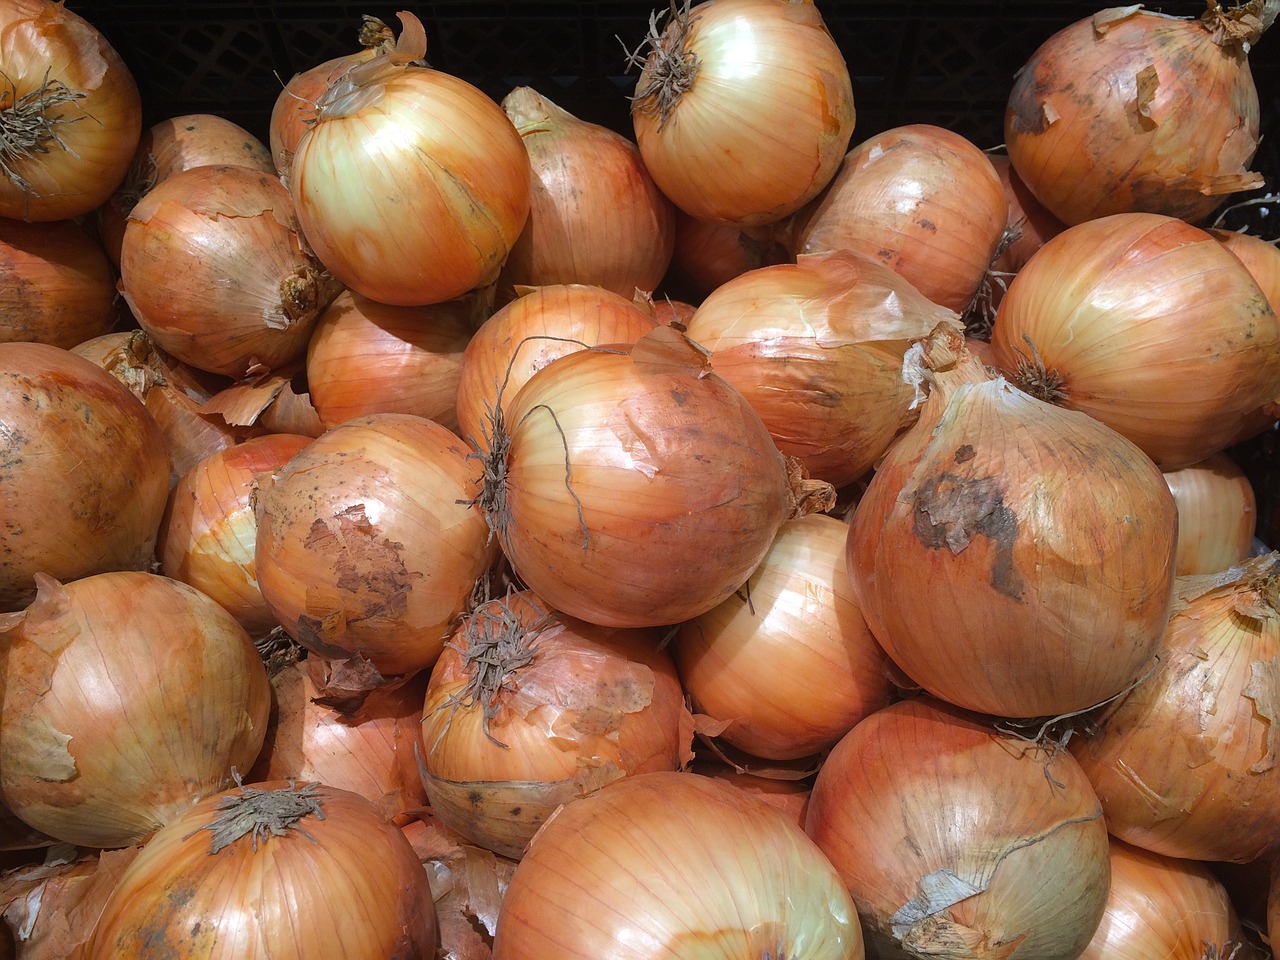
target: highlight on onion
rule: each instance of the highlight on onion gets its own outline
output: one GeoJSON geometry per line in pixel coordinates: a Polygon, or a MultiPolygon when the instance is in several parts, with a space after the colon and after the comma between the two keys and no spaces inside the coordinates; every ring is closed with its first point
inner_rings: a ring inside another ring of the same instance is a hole
{"type": "Polygon", "coordinates": [[[847,559],[855,596],[873,634],[900,668],[930,694],[965,708],[1004,717],[1052,717],[1093,707],[1126,689],[1152,668],[1171,609],[1177,532],[1177,506],[1161,471],[1137,447],[1092,417],[1039,401],[994,375],[966,350],[964,338],[951,327],[942,326],[913,350],[903,372],[928,389],[917,421],[889,450],[852,514],[847,559]]]}
{"type": "Polygon", "coordinates": [[[834,174],[849,143],[855,124],[854,98],[848,67],[813,0],[707,0],[694,6],[687,0],[681,6],[673,2],[668,20],[661,11],[651,16],[649,32],[629,60],[641,69],[632,100],[631,116],[640,153],[657,186],[679,207],[694,218],[745,225],[771,223],[789,215],[822,190],[834,174]]]}
{"type": "Polygon", "coordinates": [[[1043,205],[1067,225],[1125,212],[1157,213],[1194,222],[1213,212],[1228,195],[1262,186],[1262,177],[1247,170],[1259,142],[1259,100],[1246,55],[1262,34],[1261,3],[1242,4],[1229,9],[1213,0],[1199,19],[1172,16],[1136,5],[1106,8],[1049,36],[1015,76],[1005,115],[1005,141],[1013,167],[1043,205]]]}
{"type": "Polygon", "coordinates": [[[118,53],[95,26],[60,2],[49,0],[9,0],[0,11],[0,33],[4,34],[4,80],[0,87],[0,218],[45,222],[69,219],[88,214],[105,201],[123,180],[141,135],[142,105],[136,80],[118,53]]]}
{"type": "Polygon", "coordinates": [[[657,630],[629,630],[595,626],[551,611],[536,595],[524,591],[478,605],[455,629],[433,669],[422,710],[420,773],[435,817],[471,842],[517,860],[541,825],[560,805],[573,802],[618,779],[651,771],[676,770],[689,760],[693,725],[671,657],[661,649],[661,636],[657,630]]]}
{"type": "Polygon", "coordinates": [[[0,433],[0,499],[8,519],[0,528],[0,610],[17,610],[31,601],[36,593],[35,573],[66,581],[116,569],[146,569],[151,563],[169,488],[169,460],[163,436],[141,403],[117,380],[90,361],[54,345],[0,342],[0,409],[4,410],[4,428],[0,433]],[[51,491],[56,493],[57,505],[49,505],[51,491]]]}
{"type": "Polygon", "coordinates": [[[1214,575],[1178,579],[1178,602],[1161,644],[1159,666],[1147,679],[1101,712],[1091,733],[1072,739],[1070,746],[1101,799],[1111,833],[1125,842],[1168,856],[1200,860],[1247,862],[1265,853],[1280,835],[1280,768],[1277,764],[1277,720],[1280,716],[1280,553],[1273,552],[1214,575]]]}
{"type": "Polygon", "coordinates": [[[185,584],[145,572],[123,571],[91,576],[64,584],[38,574],[39,593],[27,609],[0,617],[0,630],[7,653],[2,665],[4,697],[0,704],[0,800],[28,824],[61,841],[87,847],[123,847],[139,842],[189,809],[196,800],[224,789],[234,769],[249,769],[263,743],[271,693],[263,663],[245,631],[217,603],[185,584]]]}
{"type": "Polygon", "coordinates": [[[1082,771],[1067,751],[995,729],[984,721],[926,696],[889,705],[858,724],[838,743],[819,770],[810,798],[805,829],[838,871],[855,902],[871,956],[898,958],[930,956],[1076,958],[1089,942],[1105,909],[1110,871],[1107,830],[1099,803],[1082,771]]]}
{"type": "Polygon", "coordinates": [[[658,959],[675,949],[693,955],[861,960],[865,951],[857,912],[835,871],[801,829],[767,804],[721,781],[689,773],[653,772],[622,779],[564,807],[543,827],[515,871],[500,905],[493,960],[591,960],[616,953],[623,942],[630,957],[658,959]]]}
{"type": "Polygon", "coordinates": [[[1051,239],[1020,271],[1000,303],[992,338],[993,358],[1012,380],[1039,397],[1091,415],[1126,436],[1166,471],[1188,466],[1262,431],[1275,420],[1263,408],[1280,396],[1280,321],[1244,264],[1210,234],[1179,219],[1151,213],[1123,213],[1079,224],[1051,239]]]}
{"type": "Polygon", "coordinates": [[[164,949],[207,960],[271,960],[287,956],[342,957],[348,960],[431,960],[436,956],[437,924],[428,876],[409,841],[365,799],[347,791],[312,782],[269,781],[237,786],[201,801],[154,835],[124,873],[103,910],[83,960],[134,960],[141,945],[164,944],[164,949]]]}
{"type": "Polygon", "coordinates": [[[1175,571],[1178,576],[1218,573],[1250,557],[1257,523],[1256,497],[1252,484],[1240,466],[1227,453],[1218,453],[1201,462],[1164,474],[1174,498],[1178,512],[1178,541],[1175,571]]]}

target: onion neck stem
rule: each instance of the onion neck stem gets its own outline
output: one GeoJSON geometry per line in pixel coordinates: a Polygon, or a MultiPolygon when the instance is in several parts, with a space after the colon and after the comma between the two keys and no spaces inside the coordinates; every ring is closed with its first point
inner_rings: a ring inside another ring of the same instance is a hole
{"type": "Polygon", "coordinates": [[[665,29],[660,29],[661,21],[668,11],[653,12],[650,17],[649,31],[636,50],[627,52],[627,65],[643,68],[645,74],[635,93],[630,99],[636,112],[658,116],[660,132],[668,123],[680,99],[694,85],[700,65],[697,55],[688,49],[687,41],[694,19],[690,15],[691,0],[684,0],[682,9],[677,6],[677,0],[670,0],[670,20],[665,29]]]}
{"type": "Polygon", "coordinates": [[[53,144],[74,157],[74,152],[59,136],[59,127],[84,119],[84,115],[69,117],[49,111],[84,98],[84,92],[73,91],[60,80],[50,78],[47,69],[40,86],[20,97],[14,84],[10,80],[7,89],[0,94],[0,133],[0,170],[15,186],[28,193],[34,193],[33,186],[14,169],[15,163],[32,159],[37,155],[50,153],[53,144]]]}
{"type": "Polygon", "coordinates": [[[291,780],[287,787],[271,790],[243,785],[235,776],[241,792],[220,798],[214,808],[221,812],[213,821],[200,829],[207,830],[212,834],[210,854],[214,854],[248,835],[255,851],[260,841],[285,835],[292,829],[314,842],[314,838],[298,824],[307,816],[324,819],[321,798],[315,794],[319,784],[311,782],[299,786],[291,780]]]}

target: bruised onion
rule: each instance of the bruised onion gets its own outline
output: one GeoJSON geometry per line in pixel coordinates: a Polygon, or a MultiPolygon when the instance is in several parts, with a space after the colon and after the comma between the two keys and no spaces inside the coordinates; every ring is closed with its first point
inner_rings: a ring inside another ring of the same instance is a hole
{"type": "Polygon", "coordinates": [[[114,270],[100,246],[77,224],[71,221],[29,224],[14,220],[0,220],[0,341],[22,341],[46,343],[66,349],[108,332],[117,320],[114,270]]]}

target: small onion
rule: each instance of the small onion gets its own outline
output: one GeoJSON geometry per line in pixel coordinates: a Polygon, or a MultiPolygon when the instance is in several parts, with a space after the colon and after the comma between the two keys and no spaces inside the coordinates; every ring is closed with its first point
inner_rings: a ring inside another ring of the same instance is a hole
{"type": "Polygon", "coordinates": [[[787,250],[769,227],[742,227],[710,221],[697,220],[677,209],[674,246],[671,263],[664,282],[695,301],[700,301],[722,284],[751,270],[788,262],[791,258],[787,250]]]}
{"type": "Polygon", "coordinates": [[[1217,573],[1245,560],[1251,553],[1257,520],[1255,493],[1249,480],[1239,465],[1225,453],[1218,453],[1197,464],[1164,474],[1175,500],[1178,512],[1178,541],[1175,573],[1180,576],[1217,573]]]}
{"type": "Polygon", "coordinates": [[[0,799],[27,823],[64,842],[93,847],[121,847],[134,844],[176,818],[201,798],[225,788],[234,769],[248,770],[259,754],[269,714],[270,690],[263,662],[242,628],[213,601],[187,585],[149,573],[124,571],[96,575],[65,584],[39,574],[40,593],[26,610],[0,618],[6,652],[0,708],[0,799]]]}
{"type": "Polygon", "coordinates": [[[649,960],[675,956],[766,958],[804,957],[808,960],[862,960],[864,953],[859,918],[839,877],[803,831],[767,804],[723,782],[691,773],[655,772],[624,778],[564,807],[543,827],[514,873],[500,906],[493,960],[594,960],[610,956],[649,960]]]}
{"type": "Polygon", "coordinates": [[[802,829],[806,819],[811,786],[807,779],[786,778],[765,773],[760,775],[719,761],[696,758],[690,768],[691,772],[724,781],[772,806],[802,829]]]}
{"type": "Polygon", "coordinates": [[[1007,155],[987,153],[988,157],[1000,178],[1009,204],[1009,215],[1007,229],[1010,239],[993,266],[994,270],[1016,273],[1044,243],[1065,229],[1065,225],[1042,205],[1031,192],[1013,167],[1007,155]]]}
{"type": "Polygon", "coordinates": [[[1266,296],[1274,311],[1280,314],[1280,244],[1280,240],[1269,241],[1247,233],[1218,229],[1209,229],[1209,234],[1222,243],[1243,262],[1266,296]]]}
{"type": "Polygon", "coordinates": [[[946,956],[955,960],[1018,956],[1066,960],[1077,958],[1095,932],[1106,903],[1109,869],[1107,829],[1094,791],[1069,753],[996,730],[951,707],[923,696],[886,707],[860,723],[840,741],[819,770],[810,798],[806,830],[834,865],[855,900],[871,955],[883,958],[946,956]]]}

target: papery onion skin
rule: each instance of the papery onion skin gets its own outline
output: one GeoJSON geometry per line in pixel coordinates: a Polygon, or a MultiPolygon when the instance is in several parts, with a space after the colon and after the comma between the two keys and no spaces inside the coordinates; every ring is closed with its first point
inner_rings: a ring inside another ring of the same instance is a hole
{"type": "Polygon", "coordinates": [[[931,698],[921,697],[887,706],[860,723],[836,745],[820,769],[810,796],[806,830],[840,873],[857,906],[871,955],[888,959],[940,955],[957,958],[1007,957],[1076,958],[1092,936],[1105,907],[1109,877],[1108,840],[1101,809],[1087,779],[1068,753],[1015,735],[1000,733],[981,720],[931,698]]]}
{"type": "Polygon", "coordinates": [[[656,184],[678,207],[697,219],[747,225],[775,222],[801,207],[830,181],[847,147],[855,125],[854,99],[848,67],[813,0],[708,0],[667,22],[660,46],[674,45],[678,59],[695,58],[697,71],[688,87],[668,105],[659,91],[664,55],[651,51],[645,59],[632,100],[631,116],[639,150],[656,184]],[[687,22],[687,34],[677,46],[681,22],[687,22]]]}
{"type": "Polygon", "coordinates": [[[689,773],[652,773],[625,778],[561,809],[540,832],[513,875],[500,907],[493,960],[597,960],[604,957],[636,959],[676,956],[790,957],[860,959],[865,955],[857,915],[838,877],[809,839],[777,810],[723,782],[689,773]]]}
{"type": "Polygon", "coordinates": [[[62,841],[88,847],[122,847],[137,843],[201,799],[226,787],[233,769],[248,770],[263,745],[271,691],[263,664],[245,631],[215,602],[185,584],[145,572],[123,571],[96,575],[65,584],[40,575],[40,592],[31,606],[0,621],[8,650],[0,722],[0,798],[29,824],[62,841]]]}
{"type": "MultiPolygon", "coordinates": [[[[411,845],[398,828],[384,820],[367,800],[347,791],[312,783],[321,813],[304,817],[294,829],[252,838],[245,836],[212,853],[209,825],[219,818],[218,802],[242,794],[239,787],[206,799],[154,836],[125,872],[103,911],[83,960],[128,960],[180,957],[189,960],[431,960],[436,956],[437,926],[428,878],[411,845]]],[[[272,781],[250,785],[250,789],[298,791],[309,786],[272,781]]]]}
{"type": "Polygon", "coordinates": [[[61,348],[41,343],[0,344],[0,408],[5,411],[0,451],[0,610],[17,610],[34,598],[36,572],[67,580],[116,569],[146,569],[152,561],[169,486],[169,458],[162,435],[142,404],[121,384],[90,361],[61,348]],[[57,505],[49,505],[51,491],[56,492],[57,505]]]}
{"type": "Polygon", "coordinates": [[[1273,552],[1215,576],[1179,579],[1179,601],[1161,643],[1159,667],[1124,697],[1107,707],[1095,721],[1093,732],[1072,739],[1070,747],[1097,790],[1113,836],[1162,855],[1201,860],[1247,862],[1264,854],[1280,838],[1280,771],[1276,755],[1277,719],[1280,715],[1280,689],[1276,681],[1280,658],[1280,615],[1275,604],[1280,555],[1273,552]]]}
{"type": "Polygon", "coordinates": [[[1031,391],[1047,380],[1056,403],[1090,414],[1135,442],[1164,470],[1174,470],[1200,461],[1240,440],[1259,433],[1274,421],[1262,408],[1280,394],[1280,320],[1241,261],[1206,232],[1178,219],[1152,213],[1123,213],[1075,225],[1051,240],[1021,269],[1001,301],[991,340],[996,364],[1031,391]]]}
{"type": "Polygon", "coordinates": [[[74,221],[32,224],[0,219],[0,340],[8,342],[22,341],[46,343],[66,349],[108,332],[118,319],[115,304],[115,272],[100,246],[74,221]]]}
{"type": "Polygon", "coordinates": [[[1015,76],[1005,115],[1005,140],[1012,165],[1041,202],[1064,223],[1076,224],[1122,212],[1158,213],[1194,222],[1211,213],[1228,193],[1261,186],[1261,178],[1246,171],[1259,140],[1259,100],[1246,57],[1244,35],[1222,35],[1223,24],[1234,18],[1215,2],[1202,20],[1177,18],[1134,6],[1111,8],[1077,21],[1047,39],[1015,76]]]}
{"type": "Polygon", "coordinates": [[[1227,453],[1218,453],[1202,462],[1164,474],[1178,507],[1178,545],[1175,572],[1179,576],[1217,573],[1245,560],[1251,553],[1257,522],[1256,496],[1250,481],[1240,466],[1227,453]]]}
{"type": "Polygon", "coordinates": [[[0,30],[5,36],[0,107],[7,111],[24,101],[36,108],[43,99],[49,106],[20,111],[32,119],[39,118],[40,138],[15,151],[10,144],[23,144],[28,138],[4,120],[0,126],[6,145],[0,155],[7,172],[0,175],[0,217],[41,222],[69,219],[90,213],[110,196],[124,177],[141,134],[142,114],[141,96],[134,77],[120,55],[93,25],[63,5],[49,0],[9,0],[0,11],[0,30]]]}

